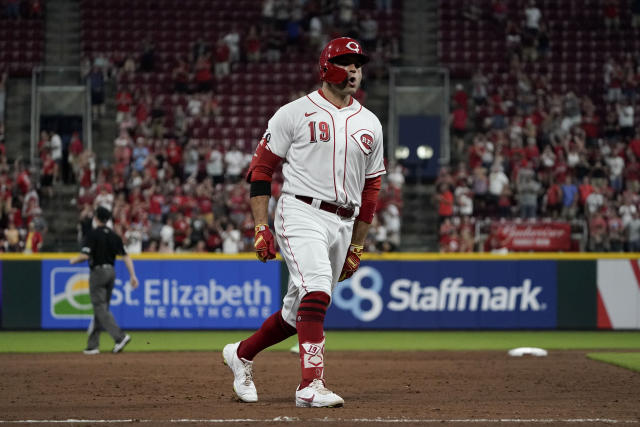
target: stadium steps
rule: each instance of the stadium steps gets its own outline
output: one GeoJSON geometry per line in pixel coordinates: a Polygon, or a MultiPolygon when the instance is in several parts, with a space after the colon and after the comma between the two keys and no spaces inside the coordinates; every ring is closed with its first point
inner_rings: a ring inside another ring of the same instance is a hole
{"type": "Polygon", "coordinates": [[[425,183],[406,183],[403,187],[403,198],[404,204],[402,209],[401,248],[402,252],[438,252],[437,237],[437,214],[434,206],[433,199],[435,192],[433,185],[425,183]]]}
{"type": "Polygon", "coordinates": [[[31,78],[10,78],[7,87],[7,92],[5,118],[5,144],[7,159],[11,162],[20,157],[28,160],[30,156],[30,132],[31,100],[31,78]]]}
{"type": "Polygon", "coordinates": [[[438,0],[404,0],[403,5],[403,33],[402,37],[403,55],[403,64],[409,66],[428,66],[433,67],[438,65],[437,48],[438,16],[438,0]]]}
{"type": "MultiPolygon", "coordinates": [[[[437,223],[437,213],[432,200],[436,190],[431,182],[419,182],[408,180],[403,187],[403,197],[404,205],[402,209],[401,252],[438,252],[437,223]]],[[[434,67],[438,66],[437,47],[438,15],[438,0],[403,0],[402,66],[413,66],[434,67]]],[[[420,76],[420,81],[415,84],[427,85],[431,84],[436,85],[441,83],[440,78],[436,76],[432,77],[420,76]]]]}
{"type": "MultiPolygon", "coordinates": [[[[46,4],[45,39],[45,66],[80,66],[81,62],[81,23],[80,6],[78,0],[48,0],[46,4]]],[[[52,80],[57,78],[61,81],[47,81],[46,84],[76,84],[76,81],[70,82],[64,74],[60,76],[51,76],[52,80]]]]}
{"type": "Polygon", "coordinates": [[[79,214],[73,202],[77,194],[77,186],[74,184],[54,184],[54,195],[52,198],[42,197],[40,201],[47,226],[47,232],[44,239],[42,252],[75,252],[79,250],[79,244],[77,238],[78,233],[77,229],[79,214]]]}
{"type": "Polygon", "coordinates": [[[97,167],[104,163],[113,163],[113,156],[114,140],[118,135],[118,126],[116,122],[116,91],[117,91],[115,79],[106,82],[105,89],[105,116],[92,120],[93,144],[92,150],[96,155],[97,167]]]}

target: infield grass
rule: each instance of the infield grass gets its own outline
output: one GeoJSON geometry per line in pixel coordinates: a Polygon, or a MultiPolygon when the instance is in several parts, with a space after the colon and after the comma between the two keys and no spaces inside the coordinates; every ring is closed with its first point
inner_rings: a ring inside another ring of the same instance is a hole
{"type": "Polygon", "coordinates": [[[608,363],[625,368],[636,371],[640,372],[640,353],[636,352],[628,353],[620,353],[601,352],[597,353],[590,353],[586,356],[591,359],[608,363]]]}
{"type": "MultiPolygon", "coordinates": [[[[506,350],[517,347],[539,347],[549,350],[640,350],[640,331],[327,331],[327,347],[332,350],[373,351],[379,350],[404,351],[418,350],[423,351],[446,350],[462,351],[469,350],[506,350]]],[[[126,352],[167,351],[220,351],[225,344],[246,338],[253,331],[129,331],[133,341],[126,348],[126,352]]],[[[80,352],[85,346],[87,337],[84,331],[0,331],[0,353],[80,352]]],[[[277,351],[286,351],[298,341],[293,336],[270,349],[277,351]]],[[[100,348],[102,352],[109,352],[113,346],[113,342],[107,333],[103,333],[100,348]]]]}

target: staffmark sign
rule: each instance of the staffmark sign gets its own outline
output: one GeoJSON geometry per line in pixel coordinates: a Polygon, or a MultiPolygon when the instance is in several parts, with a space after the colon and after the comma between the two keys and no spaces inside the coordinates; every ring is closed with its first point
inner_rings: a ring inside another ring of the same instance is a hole
{"type": "Polygon", "coordinates": [[[464,280],[460,278],[444,278],[437,287],[429,286],[422,287],[420,282],[400,279],[393,282],[390,292],[392,299],[388,305],[389,309],[395,311],[411,310],[416,311],[504,311],[527,310],[538,311],[544,309],[547,305],[538,301],[538,296],[542,290],[542,286],[532,286],[531,279],[524,279],[521,286],[495,286],[491,288],[487,286],[463,286],[464,280]]]}
{"type": "Polygon", "coordinates": [[[371,262],[364,265],[349,280],[338,285],[333,295],[334,310],[327,318],[329,327],[354,327],[427,329],[434,328],[538,328],[555,327],[556,318],[556,286],[555,264],[551,262],[518,262],[500,261],[487,263],[458,261],[441,262],[371,262]]]}

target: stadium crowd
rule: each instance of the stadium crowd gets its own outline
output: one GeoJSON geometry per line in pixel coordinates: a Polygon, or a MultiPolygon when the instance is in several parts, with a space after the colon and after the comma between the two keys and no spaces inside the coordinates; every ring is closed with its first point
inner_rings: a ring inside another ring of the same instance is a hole
{"type": "MultiPolygon", "coordinates": [[[[248,186],[242,178],[272,110],[261,109],[262,117],[250,116],[256,126],[245,133],[241,133],[238,115],[251,109],[237,107],[227,94],[228,85],[251,64],[284,64],[292,58],[305,52],[311,65],[326,41],[337,34],[348,34],[362,39],[372,53],[372,66],[367,72],[370,79],[384,77],[384,65],[398,57],[397,38],[380,37],[370,9],[359,9],[353,0],[328,2],[323,10],[320,2],[310,1],[305,3],[267,0],[263,2],[263,20],[244,32],[234,25],[222,38],[210,42],[200,39],[192,43],[190,51],[181,52],[171,59],[161,55],[153,40],[145,39],[138,52],[92,53],[85,58],[85,70],[91,83],[94,117],[99,118],[105,114],[105,86],[111,79],[117,83],[116,101],[118,133],[113,146],[113,163],[98,161],[94,153],[83,149],[81,140],[69,149],[69,162],[78,186],[79,236],[84,235],[92,223],[92,211],[102,205],[113,212],[113,228],[123,237],[130,253],[183,251],[235,253],[252,250],[254,229],[248,201],[248,186]],[[237,128],[226,134],[219,131],[230,119],[237,128]]],[[[404,177],[400,168],[390,172],[379,200],[377,218],[367,240],[367,251],[394,251],[400,244],[401,191],[404,177]]],[[[280,85],[279,90],[287,92],[276,94],[294,99],[318,86],[314,73],[305,84],[280,85]]],[[[280,191],[283,177],[277,172],[272,186],[271,217],[280,191]]],[[[391,13],[389,0],[375,3],[376,13],[391,13]]],[[[365,90],[358,94],[360,102],[366,102],[365,90]]],[[[43,161],[43,166],[49,157],[45,149],[43,161]]]]}
{"type": "MultiPolygon", "coordinates": [[[[11,46],[8,42],[7,34],[3,34],[0,38],[0,252],[19,252],[34,253],[39,251],[42,246],[44,237],[46,233],[46,224],[43,218],[40,203],[40,185],[37,181],[38,171],[33,169],[28,161],[20,157],[9,163],[7,156],[5,144],[5,113],[7,106],[7,87],[10,71],[14,70],[7,61],[11,61],[14,57],[10,51],[11,46]]],[[[0,31],[14,31],[22,21],[29,32],[33,22],[42,18],[42,3],[38,0],[21,1],[17,0],[6,0],[1,3],[0,16],[0,31]]]]}
{"type": "MultiPolygon", "coordinates": [[[[484,10],[479,2],[469,2],[472,7],[464,10],[464,19],[500,22],[507,49],[497,68],[488,63],[478,66],[468,83],[457,84],[451,100],[451,136],[454,155],[451,165],[442,168],[437,179],[437,194],[435,198],[440,219],[440,250],[444,252],[468,252],[476,250],[496,250],[491,239],[480,241],[478,230],[492,221],[546,222],[559,221],[585,224],[588,240],[585,250],[592,251],[640,251],[640,144],[639,117],[635,112],[639,102],[640,56],[636,54],[609,55],[596,73],[596,83],[587,91],[576,91],[576,85],[560,83],[552,71],[563,40],[549,29],[535,1],[527,1],[519,16],[523,22],[508,19],[508,1],[495,0],[484,10]]],[[[613,34],[622,27],[636,28],[636,19],[620,21],[619,15],[627,16],[618,1],[606,1],[602,13],[601,31],[613,34]]],[[[640,11],[640,2],[624,2],[636,17],[640,11]]]]}

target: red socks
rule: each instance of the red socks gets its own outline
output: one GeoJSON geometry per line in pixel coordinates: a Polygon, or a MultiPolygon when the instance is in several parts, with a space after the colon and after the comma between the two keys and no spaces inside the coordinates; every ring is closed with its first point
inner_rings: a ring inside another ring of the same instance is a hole
{"type": "Polygon", "coordinates": [[[252,360],[262,350],[280,342],[291,336],[296,334],[296,329],[283,320],[280,309],[264,321],[260,329],[247,339],[242,341],[239,346],[237,352],[238,357],[248,360],[252,360]]]}
{"type": "Polygon", "coordinates": [[[282,318],[281,311],[276,312],[263,322],[261,328],[248,338],[240,343],[237,353],[238,357],[250,361],[261,351],[297,333],[299,343],[302,378],[299,388],[301,389],[307,386],[315,379],[323,379],[324,371],[324,319],[331,298],[327,293],[318,291],[307,294],[302,300],[298,309],[295,329],[282,318]]]}
{"type": "Polygon", "coordinates": [[[302,300],[299,307],[296,320],[296,327],[298,335],[302,376],[302,381],[298,389],[304,388],[316,378],[323,379],[324,363],[324,332],[323,325],[325,316],[330,300],[330,296],[322,291],[308,293],[302,300]]]}

